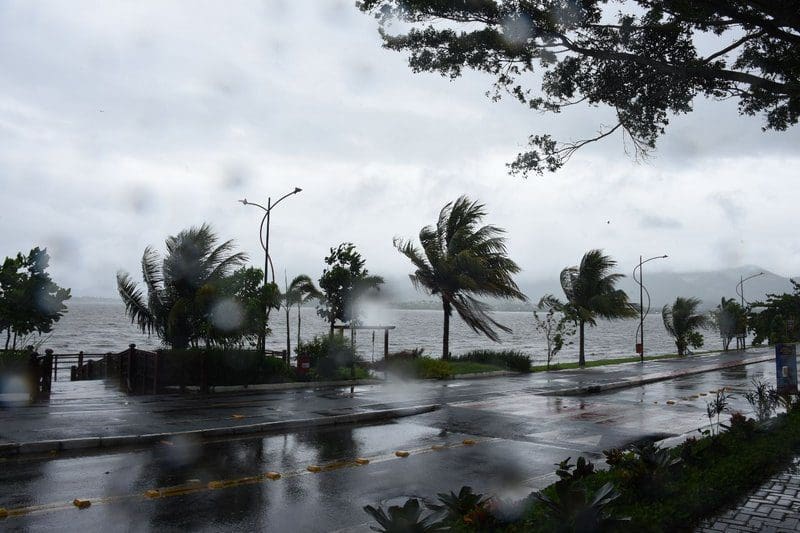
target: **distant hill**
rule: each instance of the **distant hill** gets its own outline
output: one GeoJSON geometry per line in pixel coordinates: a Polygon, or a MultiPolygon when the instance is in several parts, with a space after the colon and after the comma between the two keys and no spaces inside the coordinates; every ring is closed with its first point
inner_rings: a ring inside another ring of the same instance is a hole
{"type": "MultiPolygon", "coordinates": [[[[704,310],[716,307],[722,297],[738,299],[736,287],[741,277],[746,278],[761,271],[765,274],[745,281],[745,299],[750,302],[764,299],[768,293],[777,293],[792,292],[792,286],[788,278],[778,275],[753,264],[740,267],[710,271],[684,272],[649,272],[645,266],[644,285],[650,294],[652,307],[656,309],[674,301],[677,296],[700,298],[704,310]]],[[[488,301],[496,310],[531,310],[542,295],[551,293],[563,299],[563,293],[556,275],[552,280],[520,281],[520,286],[531,301],[527,303],[498,301],[488,301]]],[[[415,292],[406,279],[386,280],[390,286],[390,300],[393,306],[410,309],[439,309],[436,299],[430,299],[420,292],[415,292]]],[[[620,284],[620,288],[626,291],[631,301],[639,303],[639,287],[627,272],[625,277],[620,284]]]]}

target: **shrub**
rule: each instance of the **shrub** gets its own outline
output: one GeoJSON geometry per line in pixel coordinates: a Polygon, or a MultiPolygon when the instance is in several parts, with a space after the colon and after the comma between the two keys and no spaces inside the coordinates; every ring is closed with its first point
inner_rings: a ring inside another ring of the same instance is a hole
{"type": "Polygon", "coordinates": [[[388,361],[388,370],[393,373],[409,378],[432,379],[445,379],[451,377],[454,373],[451,365],[446,361],[439,359],[435,359],[428,357],[419,357],[412,359],[397,359],[388,361]]]}
{"type": "Polygon", "coordinates": [[[296,354],[301,355],[308,355],[311,359],[311,364],[312,368],[316,367],[321,359],[326,358],[330,358],[335,362],[337,366],[343,366],[348,365],[357,360],[357,356],[354,349],[349,340],[337,335],[331,336],[326,335],[321,337],[316,336],[309,342],[301,342],[295,349],[296,354]]]}
{"type": "Polygon", "coordinates": [[[512,371],[521,372],[531,372],[531,361],[530,356],[518,351],[510,350],[499,351],[489,350],[474,350],[453,358],[454,361],[468,361],[502,367],[512,371]]]}
{"type": "Polygon", "coordinates": [[[162,386],[175,385],[202,385],[204,370],[207,386],[244,385],[284,381],[289,374],[282,359],[270,356],[264,356],[260,351],[246,350],[232,350],[214,349],[210,350],[194,349],[185,350],[169,350],[161,352],[159,359],[159,382],[162,386]]]}
{"type": "Polygon", "coordinates": [[[448,362],[440,359],[435,359],[424,357],[414,360],[416,371],[416,376],[425,379],[447,379],[453,375],[452,367],[448,362]]]}

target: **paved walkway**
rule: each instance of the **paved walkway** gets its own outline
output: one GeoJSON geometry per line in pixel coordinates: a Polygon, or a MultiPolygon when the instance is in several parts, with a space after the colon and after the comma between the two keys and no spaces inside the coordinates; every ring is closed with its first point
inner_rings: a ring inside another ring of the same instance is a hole
{"type": "MultiPolygon", "coordinates": [[[[241,391],[209,394],[130,396],[121,393],[114,384],[100,381],[56,382],[50,400],[30,405],[0,408],[0,454],[23,453],[22,444],[43,443],[40,447],[28,446],[29,452],[68,448],[58,443],[70,440],[74,448],[129,444],[141,437],[143,441],[161,438],[166,434],[185,432],[208,432],[203,435],[242,433],[270,430],[267,425],[276,423],[275,430],[282,429],[281,424],[295,423],[350,422],[384,416],[385,412],[432,405],[446,405],[516,392],[530,395],[559,396],[614,390],[667,379],[769,360],[772,356],[770,349],[750,349],[746,352],[731,352],[677,359],[669,359],[575,370],[569,370],[484,379],[437,381],[391,381],[377,385],[363,385],[352,388],[241,391]]],[[[400,416],[409,412],[397,411],[400,416]]]]}
{"type": "Polygon", "coordinates": [[[795,532],[800,530],[800,458],[796,458],[792,468],[770,479],[733,508],[715,518],[703,524],[697,529],[697,533],[740,532],[795,532]]]}

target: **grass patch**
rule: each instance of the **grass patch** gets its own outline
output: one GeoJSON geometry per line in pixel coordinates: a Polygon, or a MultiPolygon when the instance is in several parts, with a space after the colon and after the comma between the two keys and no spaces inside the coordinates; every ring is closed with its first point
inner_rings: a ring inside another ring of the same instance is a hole
{"type": "Polygon", "coordinates": [[[450,362],[471,362],[495,366],[507,370],[526,373],[531,371],[531,357],[519,351],[513,350],[474,350],[453,358],[450,362]]]}
{"type": "Polygon", "coordinates": [[[487,372],[500,371],[505,370],[505,368],[495,365],[471,362],[472,361],[461,361],[458,360],[454,361],[450,361],[449,364],[452,370],[455,375],[480,373],[487,372]]]}
{"type": "MultiPolygon", "coordinates": [[[[639,362],[641,359],[638,355],[629,357],[588,361],[586,363],[586,368],[593,367],[598,367],[612,365],[635,362],[639,362]]],[[[549,370],[557,370],[576,369],[580,367],[577,362],[551,364],[549,370]]],[[[675,354],[665,354],[663,355],[647,356],[643,357],[645,361],[673,358],[678,356],[675,354]]],[[[537,372],[548,371],[547,365],[536,365],[531,368],[531,372],[537,372]]]]}

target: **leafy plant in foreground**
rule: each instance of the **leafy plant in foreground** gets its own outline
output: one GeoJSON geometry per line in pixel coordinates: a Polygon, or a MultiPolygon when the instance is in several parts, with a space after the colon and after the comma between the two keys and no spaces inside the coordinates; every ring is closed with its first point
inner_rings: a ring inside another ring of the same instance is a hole
{"type": "Polygon", "coordinates": [[[426,517],[422,517],[423,509],[417,499],[411,498],[402,506],[390,506],[387,513],[380,507],[376,508],[367,504],[363,509],[377,521],[380,527],[370,526],[372,530],[381,533],[425,533],[447,531],[441,523],[436,521],[436,515],[432,514],[426,517]]]}
{"type": "Polygon", "coordinates": [[[720,434],[720,417],[722,413],[728,410],[729,402],[730,399],[735,398],[731,395],[727,395],[724,388],[717,391],[715,397],[711,402],[707,402],[707,414],[710,424],[710,430],[708,430],[712,436],[720,434]]]}
{"type": "Polygon", "coordinates": [[[447,493],[437,493],[438,499],[441,504],[427,504],[428,509],[438,512],[445,512],[444,522],[454,523],[484,521],[489,515],[485,508],[490,499],[481,494],[474,493],[470,486],[462,486],[458,493],[453,492],[447,493]],[[480,514],[483,518],[476,520],[480,514]]]}
{"type": "Polygon", "coordinates": [[[771,417],[777,409],[780,403],[780,399],[775,389],[768,384],[754,377],[751,382],[753,386],[752,390],[744,393],[744,398],[751,406],[759,422],[763,422],[771,417]]]}
{"type": "Polygon", "coordinates": [[[612,483],[608,482],[591,495],[583,485],[571,485],[564,491],[560,491],[557,499],[552,499],[540,492],[534,494],[534,498],[545,506],[547,516],[553,521],[556,531],[569,531],[582,532],[597,531],[616,523],[627,520],[627,518],[614,518],[607,509],[608,505],[620,496],[619,492],[615,489],[612,483]]]}

